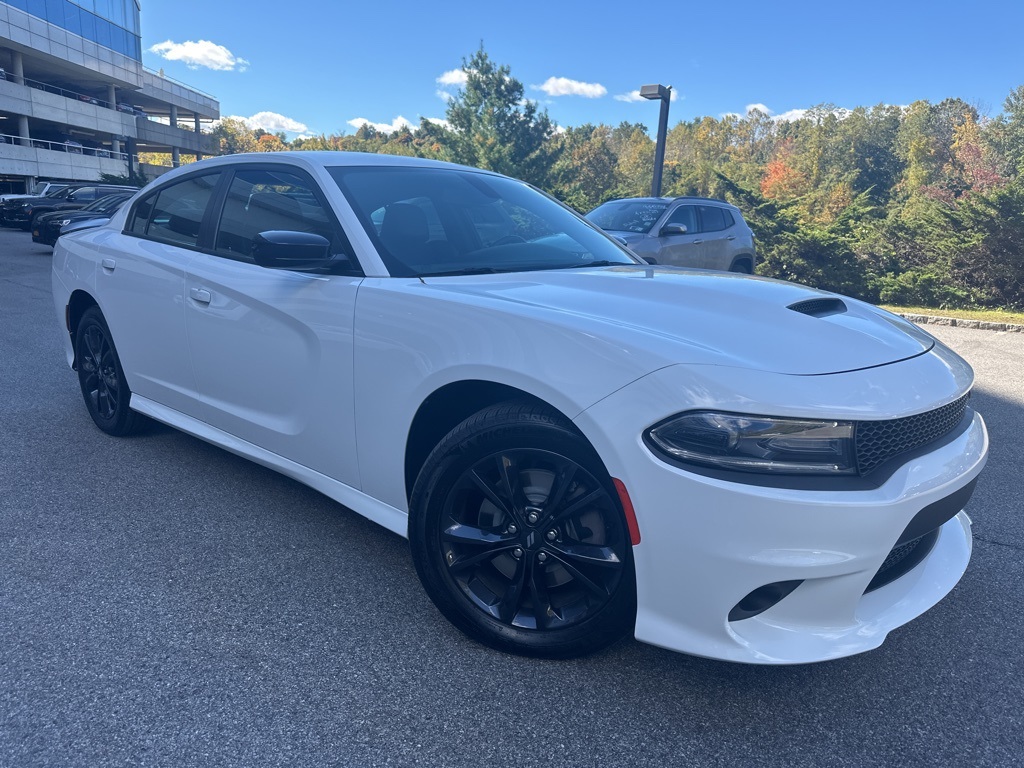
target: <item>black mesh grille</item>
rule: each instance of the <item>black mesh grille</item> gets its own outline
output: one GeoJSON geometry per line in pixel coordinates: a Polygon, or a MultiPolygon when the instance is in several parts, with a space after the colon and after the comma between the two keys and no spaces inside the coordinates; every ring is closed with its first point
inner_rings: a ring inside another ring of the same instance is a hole
{"type": "Polygon", "coordinates": [[[898,419],[858,422],[856,426],[856,449],[858,468],[861,475],[867,474],[890,458],[919,447],[939,438],[953,429],[963,417],[971,393],[967,393],[959,399],[932,411],[898,419]]]}
{"type": "Polygon", "coordinates": [[[788,306],[791,310],[812,316],[819,316],[840,313],[846,311],[846,305],[841,300],[834,298],[816,298],[801,301],[788,306]]]}
{"type": "Polygon", "coordinates": [[[888,584],[907,573],[923,560],[930,552],[938,537],[938,528],[915,539],[897,546],[892,549],[866,589],[865,594],[888,584]]]}

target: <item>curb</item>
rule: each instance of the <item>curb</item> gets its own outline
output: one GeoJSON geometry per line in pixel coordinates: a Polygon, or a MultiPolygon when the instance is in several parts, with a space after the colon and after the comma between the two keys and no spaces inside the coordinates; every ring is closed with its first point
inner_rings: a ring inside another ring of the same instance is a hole
{"type": "Polygon", "coordinates": [[[918,324],[927,324],[995,331],[1024,333],[1024,325],[1018,324],[996,322],[940,316],[898,313],[901,317],[918,324]]]}

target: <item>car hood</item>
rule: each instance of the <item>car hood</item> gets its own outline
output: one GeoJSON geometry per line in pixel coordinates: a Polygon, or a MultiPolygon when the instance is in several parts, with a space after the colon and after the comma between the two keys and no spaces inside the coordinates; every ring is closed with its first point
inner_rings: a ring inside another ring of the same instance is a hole
{"type": "Polygon", "coordinates": [[[911,323],[861,302],[791,283],[736,274],[658,266],[626,265],[619,267],[561,270],[466,277],[424,278],[427,286],[471,303],[487,302],[492,308],[566,326],[619,343],[628,354],[649,353],[648,364],[667,365],[679,363],[723,365],[797,375],[814,375],[851,371],[888,364],[925,353],[934,346],[934,339],[911,323]],[[812,299],[839,300],[824,305],[798,306],[812,299]]]}

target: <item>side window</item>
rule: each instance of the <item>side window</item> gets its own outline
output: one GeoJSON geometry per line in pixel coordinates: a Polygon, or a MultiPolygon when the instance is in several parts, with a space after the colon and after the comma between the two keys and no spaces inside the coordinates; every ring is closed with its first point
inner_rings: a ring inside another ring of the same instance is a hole
{"type": "Polygon", "coordinates": [[[666,224],[681,224],[685,225],[687,229],[687,233],[695,233],[701,231],[697,225],[696,208],[690,205],[681,205],[672,212],[666,224]]]}
{"type": "Polygon", "coordinates": [[[75,190],[68,197],[69,201],[78,202],[88,202],[97,198],[97,187],[83,187],[75,190]]]}
{"type": "Polygon", "coordinates": [[[726,229],[725,210],[719,207],[707,206],[700,206],[702,225],[701,231],[706,232],[716,232],[726,229]]]}
{"type": "Polygon", "coordinates": [[[220,172],[186,179],[162,188],[156,193],[155,198],[147,198],[136,207],[135,218],[132,225],[132,231],[152,238],[179,245],[196,247],[205,210],[214,189],[220,177],[220,172]],[[144,232],[138,228],[145,224],[144,232]]]}
{"type": "Polygon", "coordinates": [[[733,216],[730,211],[723,209],[723,213],[725,220],[726,228],[729,228],[735,225],[735,220],[733,216]]]}
{"type": "Polygon", "coordinates": [[[136,203],[127,231],[141,236],[145,235],[150,220],[152,216],[153,206],[156,199],[156,194],[154,193],[143,198],[136,203]]]}
{"type": "Polygon", "coordinates": [[[252,243],[258,233],[273,230],[299,231],[321,235],[331,241],[334,254],[342,253],[346,250],[310,182],[296,174],[285,171],[252,169],[236,172],[228,191],[221,215],[214,246],[218,254],[243,261],[251,261],[252,243]]]}

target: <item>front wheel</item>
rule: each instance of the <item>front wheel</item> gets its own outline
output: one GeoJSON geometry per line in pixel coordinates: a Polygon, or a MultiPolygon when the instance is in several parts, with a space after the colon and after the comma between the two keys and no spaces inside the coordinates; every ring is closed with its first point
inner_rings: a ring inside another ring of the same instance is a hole
{"type": "Polygon", "coordinates": [[[429,596],[447,618],[469,636],[499,650],[530,656],[564,658],[585,655],[618,640],[630,630],[635,620],[635,586],[631,546],[624,515],[607,472],[591,446],[557,414],[533,403],[506,403],[480,411],[449,433],[431,453],[414,487],[411,503],[410,540],[417,572],[429,596]]]}
{"type": "Polygon", "coordinates": [[[137,429],[141,417],[129,408],[130,391],[107,325],[98,307],[92,307],[85,311],[78,325],[75,344],[75,355],[80,386],[88,410],[96,425],[106,433],[116,436],[128,435],[137,429]]]}

